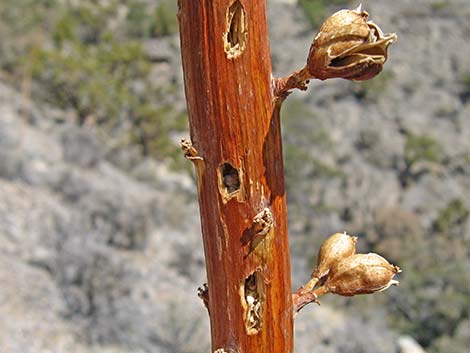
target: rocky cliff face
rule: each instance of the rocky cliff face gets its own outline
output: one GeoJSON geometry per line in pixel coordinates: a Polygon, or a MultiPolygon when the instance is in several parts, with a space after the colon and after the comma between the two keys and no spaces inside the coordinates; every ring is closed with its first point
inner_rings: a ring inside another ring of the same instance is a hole
{"type": "MultiPolygon", "coordinates": [[[[460,353],[468,343],[468,286],[470,269],[468,259],[470,192],[470,47],[468,43],[470,3],[464,0],[436,2],[424,1],[368,1],[363,4],[385,31],[397,32],[401,40],[392,47],[385,71],[371,83],[357,84],[341,81],[313,82],[307,93],[293,94],[284,108],[284,132],[294,284],[299,285],[306,279],[320,242],[329,234],[344,230],[364,238],[364,250],[380,251],[403,268],[402,286],[376,298],[355,298],[350,301],[326,299],[321,308],[308,308],[296,318],[296,352],[360,352],[389,353],[417,345],[409,338],[397,340],[400,332],[409,332],[435,352],[448,352],[451,345],[460,353]],[[445,320],[446,326],[431,325],[435,320],[445,320]],[[392,325],[382,317],[394,317],[392,325]],[[440,301],[446,292],[447,304],[440,301]]],[[[196,295],[196,288],[205,281],[203,249],[200,238],[196,188],[192,179],[184,173],[173,172],[163,163],[144,158],[132,149],[118,149],[94,127],[73,125],[66,112],[38,103],[28,104],[19,92],[1,82],[0,99],[0,351],[16,353],[63,352],[172,352],[209,352],[208,315],[196,295]]],[[[279,76],[303,66],[313,33],[294,1],[271,0],[268,13],[274,69],[279,76]]],[[[177,87],[176,104],[183,105],[181,72],[167,69],[178,67],[178,50],[168,43],[178,42],[174,37],[162,41],[153,72],[157,80],[170,81],[177,87]]]]}
{"type": "Polygon", "coordinates": [[[92,130],[63,123],[64,112],[33,107],[31,114],[23,114],[21,96],[8,87],[0,85],[1,122],[0,155],[0,241],[1,321],[0,347],[6,352],[74,352],[207,351],[208,333],[206,314],[195,294],[196,284],[204,281],[203,257],[200,243],[195,188],[190,178],[169,171],[166,167],[151,161],[132,157],[132,152],[126,152],[126,156],[113,156],[114,160],[135,158],[129,170],[118,169],[107,160],[106,146],[92,130]],[[200,347],[189,347],[198,341],[200,347]]]}

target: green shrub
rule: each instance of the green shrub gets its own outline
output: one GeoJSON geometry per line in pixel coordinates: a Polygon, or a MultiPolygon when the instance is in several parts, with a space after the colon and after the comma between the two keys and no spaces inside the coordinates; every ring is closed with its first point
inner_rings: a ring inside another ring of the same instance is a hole
{"type": "Polygon", "coordinates": [[[416,162],[420,161],[439,162],[442,157],[442,152],[441,148],[439,144],[433,137],[426,135],[418,135],[410,134],[407,138],[404,151],[404,155],[405,161],[407,165],[411,165],[416,162]]]}
{"type": "Polygon", "coordinates": [[[470,343],[470,319],[460,321],[454,332],[452,336],[448,336],[448,335],[437,338],[433,343],[430,352],[435,353],[459,353],[467,351],[470,343]]]}
{"type": "Polygon", "coordinates": [[[464,232],[467,230],[461,228],[465,227],[467,221],[470,215],[470,209],[466,207],[464,203],[460,199],[455,199],[450,202],[445,208],[440,211],[434,223],[434,227],[435,231],[453,236],[462,236],[462,232],[464,232]]]}
{"type": "Polygon", "coordinates": [[[150,35],[151,27],[150,18],[147,14],[147,10],[145,4],[137,2],[138,3],[133,3],[129,5],[127,17],[128,27],[128,31],[131,36],[146,37],[150,35]]]}
{"type": "Polygon", "coordinates": [[[324,120],[313,113],[311,108],[302,100],[293,98],[293,97],[286,101],[282,109],[282,123],[284,135],[284,140],[288,144],[294,143],[299,146],[303,146],[306,148],[313,146],[318,148],[329,149],[333,148],[333,143],[329,134],[328,129],[324,127],[324,120]]]}
{"type": "Polygon", "coordinates": [[[452,336],[461,321],[469,318],[470,294],[468,268],[465,264],[467,256],[463,239],[452,239],[440,237],[429,237],[413,244],[402,244],[403,260],[399,265],[405,269],[400,278],[400,291],[393,293],[394,299],[389,305],[388,309],[393,318],[393,324],[403,332],[412,335],[425,347],[430,346],[436,338],[441,337],[452,336]]]}
{"type": "Polygon", "coordinates": [[[460,93],[460,97],[463,102],[469,101],[470,99],[470,73],[467,73],[461,76],[463,77],[460,80],[460,87],[461,85],[460,93]]]}
{"type": "Polygon", "coordinates": [[[154,15],[153,34],[156,36],[161,36],[170,35],[178,31],[178,23],[176,13],[177,15],[177,8],[176,1],[172,0],[165,0],[160,2],[155,11],[154,15]]]}
{"type": "Polygon", "coordinates": [[[149,69],[140,46],[137,42],[120,43],[112,42],[105,42],[95,46],[88,46],[81,43],[69,43],[67,50],[45,49],[39,49],[33,67],[33,76],[45,90],[38,92],[46,100],[65,109],[71,108],[76,110],[81,124],[91,115],[99,124],[119,120],[119,115],[135,108],[137,98],[132,89],[133,80],[145,80],[149,69]]]}
{"type": "Polygon", "coordinates": [[[431,8],[432,10],[437,12],[447,8],[451,5],[451,2],[447,0],[439,0],[431,2],[431,8]]]}
{"type": "Polygon", "coordinates": [[[103,134],[117,140],[140,145],[143,153],[158,158],[177,159],[177,147],[170,137],[171,133],[187,129],[185,114],[170,108],[165,98],[172,94],[174,86],[158,87],[149,79],[152,62],[145,54],[141,45],[142,39],[155,35],[167,35],[177,31],[176,2],[172,0],[162,0],[156,5],[138,0],[97,2],[89,0],[74,2],[50,0],[5,0],[0,3],[0,36],[0,69],[6,71],[13,82],[21,82],[25,74],[33,77],[33,99],[46,101],[52,105],[77,112],[78,123],[96,123],[103,134]],[[127,16],[119,16],[119,6],[128,6],[127,16]]]}
{"type": "Polygon", "coordinates": [[[380,141],[380,133],[376,129],[370,128],[365,128],[364,130],[360,131],[358,140],[356,144],[359,149],[372,149],[376,146],[377,146],[380,141]]]}
{"type": "Polygon", "coordinates": [[[42,29],[48,26],[52,20],[47,14],[51,11],[51,7],[55,5],[55,1],[48,1],[44,0],[40,1],[30,0],[2,0],[0,3],[0,38],[2,38],[0,42],[0,70],[6,71],[10,74],[18,74],[23,72],[24,67],[20,66],[18,62],[23,62],[22,57],[27,56],[32,45],[42,40],[42,29]]]}
{"type": "Polygon", "coordinates": [[[407,187],[411,179],[417,180],[422,174],[426,172],[426,169],[413,168],[421,162],[441,163],[443,156],[443,151],[441,146],[433,137],[426,135],[422,135],[408,134],[407,137],[404,149],[404,154],[403,158],[404,162],[404,167],[400,170],[399,177],[401,183],[403,187],[407,187]]]}

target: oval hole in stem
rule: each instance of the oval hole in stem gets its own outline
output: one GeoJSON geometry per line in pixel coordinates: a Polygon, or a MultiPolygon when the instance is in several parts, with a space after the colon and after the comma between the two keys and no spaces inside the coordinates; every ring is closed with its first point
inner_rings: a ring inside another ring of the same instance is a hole
{"type": "Polygon", "coordinates": [[[246,47],[247,31],[246,14],[242,4],[240,0],[236,0],[229,8],[227,12],[227,16],[226,31],[223,36],[224,40],[224,49],[227,55],[227,59],[233,59],[237,58],[242,54],[246,47]]]}

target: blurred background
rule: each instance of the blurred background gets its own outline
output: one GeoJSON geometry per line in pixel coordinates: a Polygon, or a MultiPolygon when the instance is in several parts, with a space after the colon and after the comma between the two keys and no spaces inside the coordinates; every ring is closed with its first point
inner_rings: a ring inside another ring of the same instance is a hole
{"type": "MultiPolygon", "coordinates": [[[[0,0],[0,353],[197,353],[210,352],[208,314],[196,294],[196,288],[206,280],[200,231],[196,188],[191,164],[183,159],[178,147],[179,139],[189,135],[182,77],[175,0],[0,0]]],[[[350,298],[324,297],[321,307],[311,305],[296,317],[296,353],[464,353],[470,342],[470,0],[363,1],[364,7],[385,32],[398,32],[399,42],[391,46],[385,70],[372,81],[357,83],[339,80],[311,83],[308,92],[291,94],[282,111],[293,282],[295,289],[310,276],[320,243],[329,235],[342,230],[359,237],[360,252],[378,252],[403,269],[400,286],[375,295],[350,298]]],[[[277,76],[302,68],[312,39],[324,19],[339,8],[358,6],[345,0],[267,0],[273,66],[277,76]]]]}

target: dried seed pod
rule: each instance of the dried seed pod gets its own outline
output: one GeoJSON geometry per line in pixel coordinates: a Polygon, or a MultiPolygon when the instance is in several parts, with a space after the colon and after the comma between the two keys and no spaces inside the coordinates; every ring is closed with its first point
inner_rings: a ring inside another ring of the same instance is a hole
{"type": "Polygon", "coordinates": [[[368,13],[362,10],[360,6],[354,10],[340,10],[328,18],[321,27],[311,46],[307,62],[307,69],[312,77],[324,80],[330,78],[341,78],[359,81],[371,79],[381,71],[387,58],[387,52],[389,45],[396,41],[397,37],[396,33],[384,34],[379,27],[368,19],[368,13]]]}
{"type": "Polygon", "coordinates": [[[391,265],[385,258],[373,253],[367,254],[357,254],[342,259],[332,266],[327,279],[325,285],[329,292],[344,296],[353,296],[359,294],[367,294],[385,290],[392,285],[397,285],[400,283],[392,278],[401,271],[398,266],[391,265]]]}
{"type": "Polygon", "coordinates": [[[351,236],[345,233],[336,233],[327,238],[320,247],[317,258],[317,266],[311,276],[314,278],[320,279],[328,273],[332,265],[333,265],[341,259],[345,257],[349,257],[355,253],[355,246],[357,241],[357,237],[351,236]]]}
{"type": "Polygon", "coordinates": [[[357,237],[351,236],[345,233],[336,233],[327,238],[322,244],[317,255],[317,265],[311,276],[311,279],[305,284],[301,290],[302,293],[305,293],[313,290],[313,289],[321,278],[328,274],[331,267],[342,258],[350,256],[355,253],[355,245],[357,241],[357,237]]]}

